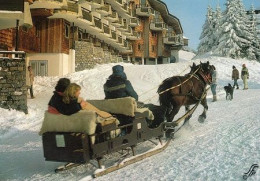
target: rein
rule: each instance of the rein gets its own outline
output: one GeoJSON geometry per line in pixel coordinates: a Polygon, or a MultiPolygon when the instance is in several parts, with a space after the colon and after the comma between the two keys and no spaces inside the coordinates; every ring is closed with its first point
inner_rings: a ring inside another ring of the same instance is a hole
{"type": "Polygon", "coordinates": [[[164,93],[169,91],[170,90],[171,90],[180,86],[189,80],[193,77],[196,77],[197,79],[199,78],[195,76],[197,75],[195,74],[200,70],[201,66],[199,66],[197,70],[190,75],[190,77],[181,83],[177,85],[167,89],[158,93],[160,95],[164,93]]]}

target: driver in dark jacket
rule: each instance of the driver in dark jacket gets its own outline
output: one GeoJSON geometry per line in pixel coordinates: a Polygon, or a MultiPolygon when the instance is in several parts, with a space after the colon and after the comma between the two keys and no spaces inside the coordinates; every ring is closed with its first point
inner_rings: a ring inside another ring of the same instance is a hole
{"type": "Polygon", "coordinates": [[[133,88],[129,80],[128,81],[124,71],[124,67],[120,65],[117,65],[112,68],[113,73],[110,75],[108,79],[104,85],[105,99],[112,99],[126,97],[130,97],[128,96],[135,98],[137,102],[138,100],[138,96],[134,89],[133,88]]]}

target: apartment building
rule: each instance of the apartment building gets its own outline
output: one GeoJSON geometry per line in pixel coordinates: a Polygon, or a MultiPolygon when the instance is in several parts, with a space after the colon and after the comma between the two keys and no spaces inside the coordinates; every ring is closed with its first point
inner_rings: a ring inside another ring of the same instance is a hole
{"type": "Polygon", "coordinates": [[[17,51],[24,51],[26,54],[26,62],[32,66],[36,75],[47,76],[61,76],[71,72],[78,71],[94,67],[97,64],[126,61],[138,64],[156,64],[169,63],[178,60],[178,52],[183,46],[188,44],[187,39],[183,39],[183,30],[180,22],[178,18],[169,13],[166,3],[159,0],[14,0],[10,1],[0,0],[0,50],[17,51]]]}

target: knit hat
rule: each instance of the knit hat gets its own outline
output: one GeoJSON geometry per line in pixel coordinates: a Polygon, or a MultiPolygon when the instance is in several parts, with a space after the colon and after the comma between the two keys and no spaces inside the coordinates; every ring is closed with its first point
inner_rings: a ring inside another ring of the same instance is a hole
{"type": "Polygon", "coordinates": [[[235,68],[234,64],[232,68],[235,69],[236,67],[235,68]]]}
{"type": "Polygon", "coordinates": [[[242,67],[246,67],[245,63],[244,65],[243,63],[242,67]]]}
{"type": "Polygon", "coordinates": [[[122,78],[126,79],[126,74],[124,72],[124,67],[120,65],[117,65],[112,67],[113,74],[111,75],[116,76],[118,76],[122,78]]]}

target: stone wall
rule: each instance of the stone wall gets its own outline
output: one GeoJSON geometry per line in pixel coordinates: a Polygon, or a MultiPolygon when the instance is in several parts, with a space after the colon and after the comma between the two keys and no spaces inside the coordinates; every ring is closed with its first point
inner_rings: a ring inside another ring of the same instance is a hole
{"type": "Polygon", "coordinates": [[[23,58],[17,58],[11,59],[13,58],[0,57],[0,106],[1,108],[10,109],[15,109],[21,111],[22,111],[27,114],[28,113],[27,102],[27,97],[26,76],[26,70],[25,59],[23,58]]]}
{"type": "Polygon", "coordinates": [[[80,41],[76,41],[75,44],[75,70],[78,71],[82,71],[82,70],[94,68],[95,65],[98,64],[114,63],[118,62],[122,62],[123,60],[122,58],[117,56],[118,55],[111,55],[110,51],[104,50],[100,47],[96,47],[90,42],[80,41]]]}

